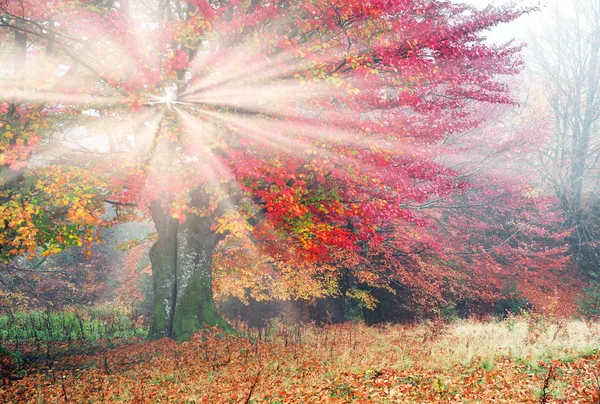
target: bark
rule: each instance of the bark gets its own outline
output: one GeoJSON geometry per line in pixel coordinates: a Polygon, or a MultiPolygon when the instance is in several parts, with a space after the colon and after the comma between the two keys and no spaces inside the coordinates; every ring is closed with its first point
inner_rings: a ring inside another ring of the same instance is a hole
{"type": "Polygon", "coordinates": [[[212,220],[189,215],[185,223],[179,226],[177,240],[176,302],[174,312],[172,335],[176,340],[187,340],[194,333],[205,326],[217,326],[228,331],[232,330],[219,314],[216,309],[213,298],[212,283],[212,254],[220,239],[210,228],[212,220]]]}
{"type": "Polygon", "coordinates": [[[177,240],[178,222],[172,218],[158,206],[151,207],[153,220],[158,234],[158,239],[152,247],[150,251],[150,259],[152,267],[154,297],[153,312],[153,318],[150,333],[151,338],[171,337],[172,331],[172,323],[175,300],[175,277],[177,266],[177,240]]]}
{"type": "Polygon", "coordinates": [[[228,332],[233,331],[217,311],[213,300],[212,279],[212,254],[221,237],[209,229],[213,220],[192,215],[188,215],[184,223],[179,223],[158,207],[152,207],[152,214],[159,237],[150,252],[154,284],[154,306],[150,337],[155,338],[169,337],[179,341],[188,340],[192,334],[207,326],[216,326],[228,332]]]}

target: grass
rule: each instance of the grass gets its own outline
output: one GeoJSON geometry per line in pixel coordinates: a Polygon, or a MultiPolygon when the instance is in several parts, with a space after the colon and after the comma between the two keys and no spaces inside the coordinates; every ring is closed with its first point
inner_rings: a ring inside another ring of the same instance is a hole
{"type": "Polygon", "coordinates": [[[374,402],[378,403],[450,401],[455,402],[514,402],[539,401],[545,392],[548,402],[574,402],[583,397],[600,397],[599,368],[600,359],[595,351],[600,342],[597,324],[560,320],[530,315],[499,321],[484,322],[461,320],[448,324],[439,321],[412,325],[387,325],[371,328],[358,322],[322,327],[274,322],[268,330],[254,330],[237,323],[239,335],[223,337],[207,332],[181,344],[168,340],[148,342],[57,358],[51,366],[31,366],[0,388],[0,396],[7,397],[6,402],[64,402],[66,396],[70,401],[101,402],[120,400],[128,402],[250,402],[263,403],[374,402]]]}
{"type": "Polygon", "coordinates": [[[18,344],[31,342],[36,343],[48,343],[64,341],[85,340],[91,341],[106,339],[144,337],[148,334],[145,328],[135,324],[136,318],[135,314],[118,307],[106,306],[86,308],[73,308],[59,312],[54,312],[49,310],[25,312],[7,313],[0,315],[0,343],[18,344]]]}
{"type": "MultiPolygon", "coordinates": [[[[0,315],[0,353],[7,357],[19,367],[23,367],[29,364],[35,364],[42,361],[49,363],[59,357],[88,352],[127,343],[144,340],[147,336],[147,328],[142,324],[141,319],[136,313],[121,307],[105,305],[97,307],[74,307],[60,312],[47,310],[43,311],[17,312],[11,312],[0,315]]],[[[0,375],[7,373],[5,369],[0,368],[0,375]]]]}

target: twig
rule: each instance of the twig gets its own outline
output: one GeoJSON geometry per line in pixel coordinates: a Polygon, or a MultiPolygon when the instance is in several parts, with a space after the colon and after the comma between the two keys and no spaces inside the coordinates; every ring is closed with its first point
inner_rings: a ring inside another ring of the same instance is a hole
{"type": "Polygon", "coordinates": [[[246,399],[244,402],[244,404],[248,404],[250,401],[252,395],[259,381],[262,370],[262,367],[258,372],[255,379],[253,383],[246,399]]]}
{"type": "Polygon", "coordinates": [[[544,380],[540,397],[540,404],[545,404],[548,402],[549,396],[550,395],[548,389],[551,382],[555,377],[555,368],[554,364],[551,364],[546,377],[544,380]]]}
{"type": "Polygon", "coordinates": [[[65,385],[65,376],[63,375],[61,379],[62,389],[65,401],[65,402],[69,402],[65,385]]]}

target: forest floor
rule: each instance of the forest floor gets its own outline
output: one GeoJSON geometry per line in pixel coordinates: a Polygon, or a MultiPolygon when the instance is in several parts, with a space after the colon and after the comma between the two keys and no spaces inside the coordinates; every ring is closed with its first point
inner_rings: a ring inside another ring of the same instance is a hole
{"type": "MultiPolygon", "coordinates": [[[[10,371],[8,360],[4,358],[3,382],[0,388],[0,403],[86,403],[90,402],[165,403],[427,403],[431,402],[484,403],[554,402],[571,403],[600,403],[600,324],[558,320],[532,315],[521,317],[511,317],[503,321],[482,322],[461,320],[449,324],[434,322],[416,325],[388,325],[372,328],[358,322],[322,327],[278,323],[263,331],[242,329],[237,336],[221,336],[213,330],[197,333],[190,342],[178,343],[166,339],[149,342],[131,340],[79,354],[67,351],[30,364],[24,369],[10,371]]],[[[22,352],[35,349],[30,345],[21,345],[22,352]]]]}

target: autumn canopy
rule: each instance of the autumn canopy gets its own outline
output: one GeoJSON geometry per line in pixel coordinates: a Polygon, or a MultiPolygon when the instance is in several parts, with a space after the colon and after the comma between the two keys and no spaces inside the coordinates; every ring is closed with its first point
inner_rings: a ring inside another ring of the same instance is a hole
{"type": "Polygon", "coordinates": [[[485,41],[485,31],[531,10],[488,7],[482,10],[448,1],[402,0],[230,0],[154,1],[0,0],[2,52],[13,56],[0,59],[0,258],[8,268],[18,256],[46,256],[76,245],[89,247],[101,239],[104,228],[126,220],[152,220],[157,236],[150,252],[154,290],[152,336],[186,339],[205,324],[229,327],[217,312],[213,300],[213,253],[220,242],[245,243],[255,256],[245,289],[260,289],[260,279],[284,279],[278,288],[291,299],[309,293],[357,294],[349,283],[408,289],[413,302],[429,307],[454,299],[485,305],[516,282],[532,302],[560,276],[548,269],[563,267],[565,243],[547,228],[559,220],[548,201],[528,185],[527,175],[518,175],[511,153],[535,148],[540,128],[533,125],[519,131],[489,127],[488,120],[513,102],[506,83],[522,66],[520,44],[493,44],[485,41]],[[534,278],[538,289],[528,284],[534,278]]]}

